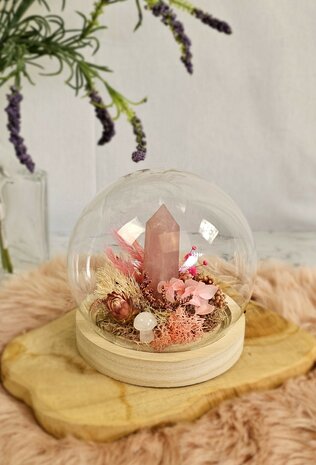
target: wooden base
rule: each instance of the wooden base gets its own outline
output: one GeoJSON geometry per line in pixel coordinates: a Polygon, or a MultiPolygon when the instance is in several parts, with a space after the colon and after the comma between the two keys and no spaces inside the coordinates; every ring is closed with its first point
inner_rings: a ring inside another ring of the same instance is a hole
{"type": "Polygon", "coordinates": [[[316,359],[316,341],[312,336],[273,312],[266,310],[252,302],[247,306],[245,343],[242,355],[237,363],[229,370],[220,376],[206,382],[186,387],[163,389],[137,386],[120,382],[99,373],[89,366],[82,358],[76,349],[75,318],[74,311],[42,327],[13,339],[4,350],[1,362],[1,374],[4,387],[13,395],[22,400],[33,409],[35,417],[45,430],[57,437],[63,437],[70,434],[82,439],[102,442],[118,438],[144,427],[150,427],[162,424],[193,420],[225,399],[244,394],[252,390],[269,389],[277,386],[289,378],[303,374],[313,365],[316,359]]]}
{"type": "Polygon", "coordinates": [[[245,319],[244,315],[218,340],[207,345],[180,352],[160,353],[139,351],[119,346],[98,335],[92,325],[77,310],[76,319],[76,335],[78,351],[89,364],[100,372],[120,381],[141,386],[160,387],[175,387],[192,385],[209,380],[227,371],[237,362],[242,352],[244,340],[245,326],[245,319]]]}

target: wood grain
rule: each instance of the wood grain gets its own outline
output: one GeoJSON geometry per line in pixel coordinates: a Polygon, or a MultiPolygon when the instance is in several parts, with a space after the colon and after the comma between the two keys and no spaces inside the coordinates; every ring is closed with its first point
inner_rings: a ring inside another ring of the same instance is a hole
{"type": "Polygon", "coordinates": [[[109,441],[123,436],[140,428],[162,424],[193,420],[223,400],[254,390],[269,389],[277,386],[289,378],[306,373],[316,360],[316,340],[293,324],[288,322],[276,314],[252,303],[248,305],[246,317],[247,323],[245,344],[243,353],[236,365],[224,374],[209,381],[192,386],[176,388],[150,388],[125,384],[100,374],[90,367],[81,357],[77,351],[75,341],[75,310],[47,325],[16,338],[10,342],[3,353],[1,369],[3,382],[6,389],[15,396],[31,406],[38,421],[47,431],[57,437],[72,434],[79,438],[97,441],[109,441]]]}

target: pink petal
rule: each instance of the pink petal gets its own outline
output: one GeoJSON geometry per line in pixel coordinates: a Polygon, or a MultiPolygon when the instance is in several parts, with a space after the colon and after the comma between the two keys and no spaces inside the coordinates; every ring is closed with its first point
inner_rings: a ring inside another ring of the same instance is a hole
{"type": "Polygon", "coordinates": [[[182,296],[184,292],[184,289],[177,289],[176,292],[178,296],[182,296]]]}
{"type": "Polygon", "coordinates": [[[174,302],[174,289],[173,291],[172,287],[169,287],[166,292],[166,299],[170,301],[170,302],[174,302]]]}
{"type": "Polygon", "coordinates": [[[205,286],[205,289],[204,289],[199,292],[199,296],[207,300],[213,298],[216,293],[218,289],[218,287],[213,285],[209,285],[205,286]]]}
{"type": "Polygon", "coordinates": [[[193,276],[196,276],[197,274],[197,268],[196,266],[192,266],[192,267],[188,269],[189,273],[193,276]]]}
{"type": "Polygon", "coordinates": [[[203,303],[201,306],[197,307],[196,308],[195,313],[198,315],[206,315],[212,313],[215,307],[210,305],[207,303],[203,303]]]}
{"type": "Polygon", "coordinates": [[[199,296],[203,298],[201,299],[209,300],[213,298],[217,291],[217,289],[214,290],[216,291],[210,291],[204,290],[206,291],[199,292],[199,296]]]}
{"type": "Polygon", "coordinates": [[[165,281],[161,281],[158,283],[157,290],[160,294],[165,286],[166,282],[165,281]]]}
{"type": "Polygon", "coordinates": [[[192,295],[194,295],[195,291],[195,288],[191,287],[187,287],[182,295],[182,298],[184,298],[188,297],[192,295]]]}
{"type": "Polygon", "coordinates": [[[170,282],[171,283],[174,290],[177,291],[184,291],[184,282],[182,280],[174,278],[172,278],[170,282]]]}
{"type": "Polygon", "coordinates": [[[198,286],[199,282],[195,280],[191,279],[187,279],[185,282],[185,286],[186,288],[188,287],[192,287],[196,288],[198,286]]]}
{"type": "Polygon", "coordinates": [[[201,301],[199,297],[197,296],[193,296],[189,302],[189,304],[196,306],[200,307],[199,306],[201,305],[201,301]]]}

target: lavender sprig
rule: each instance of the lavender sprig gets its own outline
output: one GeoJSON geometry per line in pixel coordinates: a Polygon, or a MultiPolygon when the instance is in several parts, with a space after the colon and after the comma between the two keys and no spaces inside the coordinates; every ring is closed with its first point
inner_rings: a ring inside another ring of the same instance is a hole
{"type": "Polygon", "coordinates": [[[198,19],[204,24],[220,32],[227,34],[231,34],[232,30],[230,26],[227,22],[220,20],[214,17],[210,14],[205,12],[200,9],[194,7],[191,13],[191,14],[198,19]]]}
{"type": "Polygon", "coordinates": [[[189,74],[193,74],[193,69],[191,47],[191,42],[190,38],[186,35],[183,24],[178,20],[176,15],[174,11],[165,3],[161,0],[158,0],[155,4],[149,7],[155,17],[160,17],[162,23],[169,27],[176,41],[180,44],[181,48],[181,60],[189,73],[189,74]]]}
{"type": "Polygon", "coordinates": [[[107,143],[112,139],[115,134],[115,130],[114,123],[100,96],[96,90],[92,90],[89,94],[91,104],[95,107],[95,111],[97,119],[99,120],[101,124],[103,129],[101,137],[98,142],[98,145],[103,145],[107,143]]]}
{"type": "Polygon", "coordinates": [[[131,122],[136,139],[137,144],[136,151],[133,152],[132,156],[132,160],[135,162],[143,161],[145,159],[147,152],[147,148],[146,135],[145,135],[141,120],[135,115],[131,118],[131,122]]]}
{"type": "Polygon", "coordinates": [[[15,150],[16,155],[20,162],[33,174],[35,168],[35,164],[30,156],[24,143],[24,138],[20,135],[21,123],[21,119],[20,104],[23,99],[23,97],[19,90],[15,87],[10,87],[11,93],[7,95],[8,105],[5,109],[7,113],[8,117],[8,122],[7,127],[9,131],[10,135],[9,140],[13,145],[15,150]]]}

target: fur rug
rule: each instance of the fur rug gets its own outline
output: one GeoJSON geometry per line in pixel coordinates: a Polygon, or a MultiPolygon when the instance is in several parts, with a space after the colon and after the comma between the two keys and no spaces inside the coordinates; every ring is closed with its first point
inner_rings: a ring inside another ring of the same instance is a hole
{"type": "MultiPolygon", "coordinates": [[[[29,408],[9,395],[0,387],[0,465],[7,465],[126,465],[284,465],[316,465],[316,370],[305,376],[289,381],[279,389],[263,392],[255,392],[221,404],[193,423],[143,430],[113,443],[103,444],[86,443],[70,437],[58,440],[45,433],[35,421],[29,408]]],[[[67,284],[64,260],[56,259],[27,275],[19,276],[8,282],[0,292],[0,310],[1,314],[0,337],[1,350],[6,343],[17,334],[39,326],[59,316],[74,306],[67,284]]],[[[256,300],[280,313],[316,335],[316,269],[292,268],[286,265],[266,262],[260,266],[254,294],[256,300]]]]}

